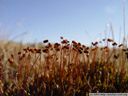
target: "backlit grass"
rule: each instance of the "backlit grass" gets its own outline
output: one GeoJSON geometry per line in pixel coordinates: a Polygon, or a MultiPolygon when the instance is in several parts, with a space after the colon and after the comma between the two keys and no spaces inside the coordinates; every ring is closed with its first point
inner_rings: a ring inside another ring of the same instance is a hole
{"type": "Polygon", "coordinates": [[[12,46],[12,44],[9,45],[1,44],[0,51],[0,95],[7,96],[13,96],[11,95],[18,96],[84,96],[91,92],[128,92],[128,75],[127,71],[128,65],[128,49],[122,44],[118,44],[111,39],[103,39],[104,46],[99,46],[98,41],[92,42],[91,46],[87,46],[75,41],[70,42],[62,37],[61,38],[61,42],[52,44],[48,40],[44,40],[42,46],[41,44],[39,48],[35,48],[34,46],[18,44],[12,46]]]}

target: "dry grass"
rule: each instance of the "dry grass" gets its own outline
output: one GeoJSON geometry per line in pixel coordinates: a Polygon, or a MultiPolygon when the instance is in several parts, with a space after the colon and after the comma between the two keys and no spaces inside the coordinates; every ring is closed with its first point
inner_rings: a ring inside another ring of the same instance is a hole
{"type": "Polygon", "coordinates": [[[13,95],[16,96],[83,96],[88,95],[89,92],[128,92],[128,76],[127,71],[128,65],[127,67],[128,60],[127,62],[128,56],[128,50],[121,44],[119,45],[111,39],[103,40],[105,46],[101,47],[98,46],[98,42],[92,42],[92,46],[88,47],[79,43],[75,41],[70,42],[62,37],[61,38],[61,43],[56,43],[52,44],[47,41],[49,40],[44,40],[42,45],[39,46],[39,48],[35,48],[35,46],[18,44],[11,42],[4,42],[6,43],[1,42],[0,51],[0,95],[7,96],[13,95]],[[110,48],[110,46],[111,45],[114,47],[110,48]]]}

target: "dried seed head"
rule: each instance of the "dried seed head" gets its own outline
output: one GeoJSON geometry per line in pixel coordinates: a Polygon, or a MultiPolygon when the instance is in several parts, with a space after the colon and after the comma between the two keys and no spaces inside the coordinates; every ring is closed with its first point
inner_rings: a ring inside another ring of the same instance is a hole
{"type": "Polygon", "coordinates": [[[48,41],[49,40],[44,40],[43,43],[47,43],[48,41]]]}

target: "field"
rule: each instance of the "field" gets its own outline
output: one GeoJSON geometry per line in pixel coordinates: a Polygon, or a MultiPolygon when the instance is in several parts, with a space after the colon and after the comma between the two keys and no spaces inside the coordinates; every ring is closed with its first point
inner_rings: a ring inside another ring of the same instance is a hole
{"type": "Polygon", "coordinates": [[[44,40],[41,44],[26,44],[10,42],[0,42],[0,95],[3,96],[83,96],[87,95],[92,92],[116,93],[128,93],[128,75],[127,71],[128,65],[128,49],[122,44],[118,44],[111,39],[103,39],[102,42],[104,46],[99,46],[99,41],[92,42],[91,46],[87,46],[75,41],[70,42],[62,37],[61,38],[61,42],[52,44],[48,40],[44,40]]]}

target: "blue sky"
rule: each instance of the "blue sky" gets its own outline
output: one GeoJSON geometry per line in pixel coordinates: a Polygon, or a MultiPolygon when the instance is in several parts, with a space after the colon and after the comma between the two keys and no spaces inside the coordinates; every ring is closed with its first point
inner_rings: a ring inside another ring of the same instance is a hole
{"type": "MultiPolygon", "coordinates": [[[[118,42],[119,40],[119,31],[121,26],[121,39],[123,36],[123,0],[0,0],[0,36],[4,38],[13,39],[14,37],[16,41],[22,40],[24,42],[41,42],[45,39],[49,39],[51,43],[52,42],[56,42],[60,41],[60,36],[62,36],[66,39],[71,40],[75,40],[82,43],[87,44],[88,44],[93,41],[100,40],[105,36],[104,30],[107,28],[107,37],[111,38],[110,27],[109,23],[112,22],[114,30],[114,36],[116,41],[118,42]],[[26,34],[22,35],[21,36],[16,38],[16,36],[21,34],[23,33],[26,32],[26,34]]],[[[126,0],[126,33],[128,30],[128,18],[127,20],[128,14],[128,1],[126,0]]]]}

